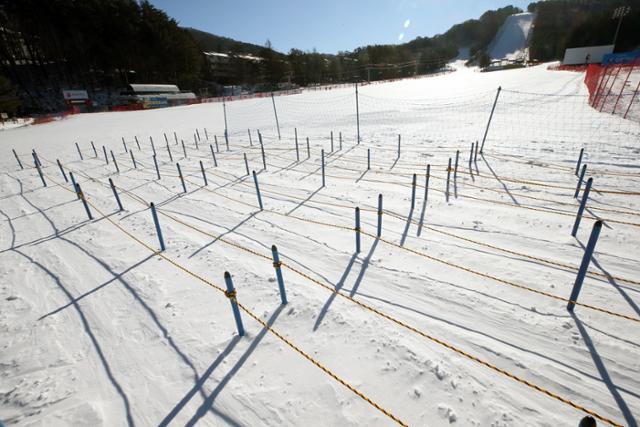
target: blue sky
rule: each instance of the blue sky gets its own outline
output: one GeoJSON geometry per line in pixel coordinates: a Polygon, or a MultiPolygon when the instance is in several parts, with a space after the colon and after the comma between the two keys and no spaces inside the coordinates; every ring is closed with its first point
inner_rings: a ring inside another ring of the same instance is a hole
{"type": "Polygon", "coordinates": [[[451,26],[469,19],[478,18],[484,11],[512,4],[524,10],[530,1],[468,0],[447,1],[425,0],[265,0],[149,0],[156,6],[178,21],[181,26],[187,26],[242,41],[263,45],[268,38],[276,50],[287,53],[293,47],[305,50],[315,49],[324,53],[335,53],[341,50],[349,50],[368,44],[393,44],[409,41],[419,36],[430,36],[444,32],[451,26]]]}

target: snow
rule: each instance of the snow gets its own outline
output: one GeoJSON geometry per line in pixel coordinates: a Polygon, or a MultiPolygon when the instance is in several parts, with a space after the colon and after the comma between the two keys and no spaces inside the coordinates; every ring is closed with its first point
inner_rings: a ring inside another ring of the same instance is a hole
{"type": "Polygon", "coordinates": [[[523,56],[528,57],[528,44],[531,33],[535,16],[534,13],[526,12],[508,16],[491,43],[488,48],[489,54],[493,59],[517,59],[523,56]]]}
{"type": "Polygon", "coordinates": [[[156,202],[169,258],[217,286],[224,287],[223,271],[231,272],[240,302],[299,348],[409,425],[452,426],[577,425],[583,413],[331,292],[317,283],[333,288],[431,336],[624,425],[635,425],[640,409],[640,342],[635,321],[580,306],[570,316],[563,302],[421,256],[417,252],[503,280],[567,299],[594,219],[584,217],[576,240],[569,235],[578,203],[573,197],[575,163],[580,146],[594,183],[586,214],[607,218],[590,270],[603,276],[587,276],[578,302],[639,319],[639,286],[627,280],[640,281],[639,196],[606,191],[638,192],[639,125],[589,108],[582,74],[548,71],[545,66],[487,73],[464,69],[440,76],[359,87],[362,143],[356,144],[354,87],[275,98],[282,137],[278,141],[271,98],[226,103],[230,151],[225,150],[223,105],[206,104],[147,111],[76,115],[63,120],[1,132],[0,331],[0,421],[12,425],[394,425],[390,419],[308,361],[243,312],[246,337],[238,338],[227,297],[131,239],[116,224],[155,249],[159,246],[149,208],[135,198],[156,202]],[[71,171],[94,208],[91,222],[54,164],[56,157],[71,171]],[[469,145],[482,137],[498,86],[502,86],[483,156],[468,166],[469,145]],[[289,303],[281,307],[271,256],[271,244],[278,246],[289,303]],[[423,184],[425,163],[431,163],[430,189],[424,211],[424,187],[418,187],[415,209],[410,209],[411,173],[423,184]],[[460,166],[447,203],[445,196],[446,163],[460,150],[460,166]],[[362,207],[362,253],[354,254],[353,207],[362,207]],[[252,178],[245,176],[244,152],[258,175],[265,210],[259,211],[252,178]],[[383,240],[375,240],[376,206],[378,193],[384,194],[383,240]],[[186,195],[167,154],[163,133],[188,182],[186,195]],[[29,156],[36,149],[49,185],[43,189],[29,156]],[[118,213],[107,178],[130,193],[119,192],[126,211],[118,213]],[[101,145],[115,152],[121,173],[103,162],[101,145]],[[163,179],[155,179],[149,136],[153,137],[163,179]],[[219,141],[216,169],[203,130],[219,141]],[[320,149],[325,149],[327,187],[320,188],[320,149]],[[256,128],[262,131],[268,170],[263,172],[256,128]],[[135,170],[120,138],[124,136],[139,165],[135,170]],[[187,146],[188,159],[173,139],[174,130],[187,146]],[[20,170],[10,149],[15,148],[27,168],[20,170]],[[299,134],[300,162],[296,162],[294,126],[299,134]],[[206,167],[209,185],[203,187],[199,161],[206,167]],[[372,170],[366,171],[366,148],[371,149],[372,170]],[[197,150],[192,136],[197,127],[202,139],[197,150]],[[402,133],[400,158],[396,160],[397,134],[402,133]],[[306,159],[306,137],[310,137],[311,159],[306,159]],[[80,145],[85,159],[80,161],[74,142],[80,145]],[[330,131],[334,131],[334,152],[330,151],[330,131]],[[99,148],[95,159],[90,140],[99,148]],[[417,236],[421,214],[425,224],[417,236]]]}

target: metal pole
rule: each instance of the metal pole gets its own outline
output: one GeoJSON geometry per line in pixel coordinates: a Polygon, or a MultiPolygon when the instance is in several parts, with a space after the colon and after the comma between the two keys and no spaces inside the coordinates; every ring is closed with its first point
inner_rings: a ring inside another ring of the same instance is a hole
{"type": "Polygon", "coordinates": [[[186,185],[185,184],[181,170],[179,163],[176,163],[177,168],[181,182],[184,192],[185,193],[187,193],[186,185]]]}
{"type": "Polygon", "coordinates": [[[278,139],[281,140],[280,130],[277,112],[274,95],[272,91],[271,96],[273,106],[276,124],[277,125],[278,139]]]}
{"type": "Polygon", "coordinates": [[[206,128],[202,128],[204,129],[205,137],[206,141],[208,141],[208,133],[206,128]]]}
{"type": "Polygon", "coordinates": [[[342,150],[342,136],[340,131],[339,134],[339,149],[342,150]]]}
{"type": "Polygon", "coordinates": [[[70,170],[69,174],[72,184],[72,186],[74,190],[76,193],[77,198],[80,199],[80,196],[77,191],[76,182],[73,174],[70,170]]]}
{"type": "Polygon", "coordinates": [[[456,150],[455,166],[454,169],[454,182],[457,178],[457,172],[459,160],[459,154],[460,154],[459,150],[456,150]]]}
{"type": "Polygon", "coordinates": [[[158,166],[156,155],[153,155],[153,159],[157,175],[158,180],[162,179],[161,178],[158,166]]]}
{"type": "Polygon", "coordinates": [[[322,187],[325,187],[325,168],[324,153],[324,149],[322,149],[321,152],[321,161],[322,179],[322,187]]]}
{"type": "Polygon", "coordinates": [[[133,150],[130,150],[129,152],[131,157],[134,168],[135,169],[137,169],[137,165],[134,157],[133,150]]]}
{"type": "Polygon", "coordinates": [[[156,151],[152,137],[150,137],[150,141],[154,157],[155,156],[157,155],[156,151]]]}
{"type": "Polygon", "coordinates": [[[417,177],[415,173],[413,175],[412,184],[411,203],[411,210],[413,210],[415,206],[416,193],[417,177]]]}
{"type": "Polygon", "coordinates": [[[224,134],[225,140],[227,151],[230,151],[229,144],[229,142],[228,133],[226,129],[224,134]]]}
{"type": "Polygon", "coordinates": [[[276,272],[276,276],[278,283],[281,300],[282,304],[285,305],[287,304],[287,299],[281,268],[282,263],[281,263],[276,245],[272,245],[273,266],[274,266],[276,272]]]}
{"type": "Polygon", "coordinates": [[[480,146],[478,142],[479,141],[476,141],[474,158],[474,162],[477,162],[478,150],[479,146],[480,146]]]}
{"type": "Polygon", "coordinates": [[[122,138],[121,136],[122,141],[125,151],[126,154],[128,151],[128,149],[126,143],[123,136],[122,138]]]}
{"type": "Polygon", "coordinates": [[[120,212],[124,210],[116,188],[111,178],[109,178],[109,183],[112,190],[118,206],[120,212]]]}
{"type": "Polygon", "coordinates": [[[81,152],[80,148],[77,142],[75,143],[80,159],[83,160],[83,156],[81,152]]]}
{"type": "Polygon", "coordinates": [[[578,176],[578,172],[579,172],[583,156],[584,150],[584,148],[581,148],[578,159],[575,172],[575,175],[578,176]]]}
{"type": "Polygon", "coordinates": [[[586,163],[582,168],[578,181],[576,189],[574,194],[574,198],[577,198],[579,194],[582,183],[586,172],[587,167],[586,163]]]}
{"type": "Polygon", "coordinates": [[[260,143],[261,149],[262,158],[263,162],[263,168],[266,172],[267,168],[266,159],[264,147],[262,141],[261,135],[259,134],[260,143]]]}
{"type": "Polygon", "coordinates": [[[640,81],[638,81],[638,83],[630,101],[623,117],[625,120],[632,105],[633,103],[640,88],[640,81]]]}
{"type": "MultiPolygon", "coordinates": [[[[164,140],[165,138],[165,143],[168,144],[168,138],[166,134],[166,133],[163,132],[164,140]]],[[[177,137],[176,139],[176,145],[177,143],[177,137]]]]}
{"type": "Polygon", "coordinates": [[[36,167],[43,184],[44,187],[47,187],[47,185],[42,172],[40,165],[37,160],[35,153],[31,153],[34,159],[35,168],[36,167]]]}
{"type": "Polygon", "coordinates": [[[216,147],[216,152],[220,153],[217,137],[217,135],[214,135],[214,140],[216,147]]]}
{"type": "Polygon", "coordinates": [[[15,149],[12,149],[14,155],[21,170],[24,170],[24,168],[19,158],[19,157],[16,152],[15,149]]]}
{"type": "Polygon", "coordinates": [[[202,162],[201,160],[199,161],[203,178],[204,182],[204,185],[207,186],[208,184],[206,175],[204,167],[202,162]]]}
{"type": "Polygon", "coordinates": [[[367,151],[367,171],[370,170],[370,148],[368,148],[367,151]]]}
{"type": "Polygon", "coordinates": [[[591,176],[587,181],[587,182],[581,201],[576,217],[573,228],[571,234],[574,238],[576,236],[580,223],[588,198],[590,190],[592,185],[593,179],[591,176]]]}
{"type": "Polygon", "coordinates": [[[309,139],[310,138],[306,137],[307,153],[307,159],[311,158],[310,157],[310,148],[309,139]]]}
{"type": "Polygon", "coordinates": [[[425,206],[427,205],[428,195],[429,184],[430,176],[430,164],[428,164],[426,170],[425,186],[424,201],[425,206]]]}
{"type": "MultiPolygon", "coordinates": [[[[484,146],[489,129],[494,112],[498,99],[499,95],[501,91],[501,87],[499,85],[497,92],[492,108],[488,122],[485,131],[482,141],[482,144],[480,149],[480,153],[483,153],[484,146]]],[[[477,154],[476,157],[477,159],[477,154]]]]}
{"type": "Polygon", "coordinates": [[[383,204],[383,198],[382,194],[379,194],[378,199],[378,208],[377,213],[378,217],[377,230],[377,238],[381,237],[382,227],[383,204]]]}
{"type": "Polygon", "coordinates": [[[96,149],[93,141],[90,141],[90,143],[94,152],[94,157],[97,158],[98,156],[97,151],[96,149]]]}
{"type": "Polygon", "coordinates": [[[244,159],[246,170],[246,175],[249,176],[250,174],[249,168],[248,161],[246,153],[243,153],[244,159]]]}
{"type": "Polygon", "coordinates": [[[252,145],[252,141],[251,132],[249,128],[248,130],[248,134],[250,145],[251,147],[252,145]]]}
{"type": "Polygon", "coordinates": [[[170,148],[169,144],[166,144],[167,151],[171,162],[173,162],[172,154],[170,148]]]}
{"type": "Polygon", "coordinates": [[[68,183],[68,179],[59,159],[56,159],[56,161],[59,167],[61,173],[66,183],[67,181],[68,183]]]}
{"type": "Polygon", "coordinates": [[[194,135],[194,141],[196,149],[196,150],[200,150],[199,149],[198,141],[200,139],[195,136],[197,135],[194,135]]]}
{"type": "Polygon", "coordinates": [[[156,230],[160,246],[162,252],[166,249],[158,218],[155,206],[153,202],[150,202],[150,207],[156,230]]]}
{"type": "Polygon", "coordinates": [[[93,220],[93,218],[87,202],[79,184],[76,183],[75,185],[78,196],[81,200],[88,216],[89,220],[93,220]]]}
{"type": "Polygon", "coordinates": [[[356,253],[360,253],[361,249],[361,242],[360,235],[361,231],[360,224],[360,211],[359,207],[355,207],[355,231],[356,249],[356,253]]]}
{"type": "Polygon", "coordinates": [[[185,148],[184,140],[181,140],[181,144],[183,149],[184,158],[186,159],[187,157],[186,146],[185,148]]]}
{"type": "Polygon", "coordinates": [[[591,234],[586,247],[584,253],[569,300],[570,300],[567,306],[567,311],[573,312],[576,303],[585,277],[594,252],[595,247],[602,227],[602,221],[599,220],[594,223],[591,234]]]}
{"type": "Polygon", "coordinates": [[[397,155],[397,159],[400,159],[401,153],[401,136],[402,135],[398,134],[398,146],[397,155]]]}
{"type": "Polygon", "coordinates": [[[599,111],[602,112],[602,110],[606,102],[606,100],[611,92],[611,90],[613,87],[620,71],[622,69],[619,67],[616,72],[611,85],[608,90],[604,98],[599,111]]]}
{"type": "Polygon", "coordinates": [[[42,167],[42,163],[41,163],[37,154],[34,148],[32,151],[32,155],[33,154],[35,160],[38,164],[41,168],[42,167]]]}
{"type": "Polygon", "coordinates": [[[358,85],[356,81],[355,86],[355,91],[356,107],[357,127],[357,144],[361,143],[360,142],[360,131],[359,110],[359,104],[358,89],[358,85]]]}
{"type": "Polygon", "coordinates": [[[452,169],[451,166],[451,158],[449,158],[448,162],[447,173],[446,190],[445,195],[446,193],[446,200],[448,203],[449,199],[449,197],[450,189],[449,191],[450,183],[450,174],[452,169]]]}
{"type": "Polygon", "coordinates": [[[116,169],[117,173],[121,172],[119,170],[119,169],[116,159],[114,155],[113,151],[110,151],[112,159],[116,169]]]}
{"type": "Polygon", "coordinates": [[[214,150],[213,151],[213,147],[210,143],[209,146],[210,144],[210,148],[214,163],[214,166],[217,167],[218,165],[217,166],[217,161],[214,150]]]}
{"type": "Polygon", "coordinates": [[[331,154],[334,150],[334,144],[333,131],[331,131],[330,133],[331,147],[331,152],[330,150],[331,154]]]}
{"type": "Polygon", "coordinates": [[[255,171],[253,171],[253,177],[256,190],[256,192],[259,204],[260,210],[263,210],[263,206],[261,198],[257,176],[255,171]]]}
{"type": "Polygon", "coordinates": [[[196,142],[196,146],[199,139],[200,141],[200,135],[198,130],[197,128],[195,129],[197,138],[196,142]]]}
{"type": "Polygon", "coordinates": [[[237,328],[239,336],[244,336],[245,333],[236,298],[237,298],[237,293],[234,287],[231,276],[229,272],[225,272],[224,275],[227,290],[224,294],[229,298],[237,328]]]}
{"type": "Polygon", "coordinates": [[[225,137],[226,137],[228,130],[227,122],[226,105],[224,98],[223,99],[223,111],[225,127],[225,137]]]}
{"type": "Polygon", "coordinates": [[[471,147],[469,161],[469,163],[470,167],[473,160],[473,155],[474,151],[475,143],[472,142],[471,147]]]}
{"type": "Polygon", "coordinates": [[[174,130],[173,134],[174,132],[174,139],[175,145],[178,145],[178,141],[177,134],[174,130]]]}
{"type": "Polygon", "coordinates": [[[612,115],[615,114],[615,111],[622,94],[627,85],[627,83],[635,65],[635,63],[632,63],[632,64],[627,75],[623,84],[621,87],[620,91],[615,103],[612,111],[612,115]]]}
{"type": "Polygon", "coordinates": [[[297,130],[295,130],[295,144],[296,154],[297,162],[301,161],[300,160],[299,151],[299,147],[297,135],[297,130]]]}
{"type": "Polygon", "coordinates": [[[138,140],[137,136],[134,136],[135,141],[137,146],[139,150],[140,151],[141,151],[141,147],[138,140]]]}
{"type": "Polygon", "coordinates": [[[108,165],[109,163],[107,154],[106,149],[106,148],[103,144],[103,150],[106,164],[108,165]]]}

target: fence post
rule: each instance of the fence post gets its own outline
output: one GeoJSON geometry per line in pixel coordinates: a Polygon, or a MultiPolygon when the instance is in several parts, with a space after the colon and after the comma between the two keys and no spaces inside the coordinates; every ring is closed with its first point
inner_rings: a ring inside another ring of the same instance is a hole
{"type": "Polygon", "coordinates": [[[140,151],[141,151],[141,147],[138,140],[137,136],[134,135],[134,138],[137,146],[139,150],[140,151]]]}
{"type": "Polygon", "coordinates": [[[153,140],[151,136],[150,137],[150,141],[154,157],[155,156],[157,155],[153,140]]]}
{"type": "Polygon", "coordinates": [[[278,135],[278,140],[281,140],[281,137],[279,124],[277,112],[274,95],[272,91],[271,93],[271,96],[274,112],[277,129],[278,135]]]}
{"type": "Polygon", "coordinates": [[[567,306],[567,311],[573,312],[576,303],[585,277],[601,230],[603,221],[599,220],[594,223],[591,234],[586,247],[583,257],[569,300],[570,300],[567,306]]]}
{"type": "Polygon", "coordinates": [[[367,171],[371,170],[370,169],[370,148],[368,148],[367,151],[367,171]]]}
{"type": "Polygon", "coordinates": [[[34,159],[35,168],[36,167],[42,182],[44,187],[47,187],[47,185],[42,172],[40,165],[37,160],[35,153],[31,153],[34,159]]]}
{"type": "Polygon", "coordinates": [[[224,98],[223,99],[223,110],[225,129],[225,137],[226,137],[228,129],[227,122],[226,105],[224,98]]]}
{"type": "Polygon", "coordinates": [[[360,131],[359,110],[359,106],[358,89],[358,85],[356,81],[355,86],[355,93],[356,107],[357,127],[357,144],[361,143],[360,142],[360,131]]]}
{"type": "Polygon", "coordinates": [[[80,159],[83,160],[83,156],[81,152],[80,148],[77,142],[75,142],[76,147],[79,155],[80,159]]]}
{"type": "Polygon", "coordinates": [[[181,170],[179,163],[176,163],[177,168],[181,182],[184,192],[185,193],[187,193],[186,185],[185,184],[181,170]]]}
{"type": "Polygon", "coordinates": [[[622,86],[613,108],[612,113],[612,115],[615,114],[615,110],[617,106],[623,92],[627,85],[627,83],[635,65],[635,63],[632,63],[631,68],[630,66],[629,71],[622,86]]]}
{"type": "Polygon", "coordinates": [[[592,185],[593,179],[591,176],[587,181],[585,189],[583,193],[581,201],[576,217],[572,231],[571,235],[574,237],[576,236],[580,223],[582,215],[584,211],[591,187],[592,185]]]}
{"type": "Polygon", "coordinates": [[[310,157],[310,147],[309,138],[307,137],[306,136],[307,153],[307,159],[311,158],[310,157]]]}
{"type": "Polygon", "coordinates": [[[244,336],[245,333],[241,317],[236,298],[237,298],[237,293],[234,287],[230,273],[227,271],[225,271],[224,276],[225,281],[227,290],[226,289],[225,295],[229,298],[231,305],[239,336],[244,336]]]}
{"type": "Polygon", "coordinates": [[[19,158],[19,157],[16,152],[15,149],[12,149],[14,155],[21,170],[24,170],[24,168],[19,158]]]}
{"type": "Polygon", "coordinates": [[[413,174],[412,183],[411,203],[411,210],[413,210],[415,206],[416,193],[417,177],[415,173],[413,174]]]}
{"type": "Polygon", "coordinates": [[[181,139],[181,143],[183,150],[184,157],[186,160],[187,156],[186,147],[185,148],[184,140],[181,139]]]}
{"type": "Polygon", "coordinates": [[[202,162],[201,160],[199,161],[203,178],[204,184],[206,187],[208,184],[207,179],[204,167],[202,162]]]}
{"type": "Polygon", "coordinates": [[[297,135],[297,130],[295,130],[295,140],[296,158],[298,163],[300,160],[299,151],[299,147],[297,135]]]}
{"type": "Polygon", "coordinates": [[[469,159],[469,162],[470,168],[473,160],[473,156],[475,144],[476,143],[472,142],[471,147],[469,159]]]}
{"type": "Polygon", "coordinates": [[[229,144],[228,132],[226,129],[224,134],[225,140],[227,151],[230,151],[229,144]]]}
{"type": "Polygon", "coordinates": [[[68,179],[59,159],[56,159],[56,161],[59,167],[61,173],[66,183],[67,181],[68,183],[68,179]]]}
{"type": "Polygon", "coordinates": [[[339,149],[342,150],[342,135],[340,131],[339,134],[339,149]]]}
{"type": "Polygon", "coordinates": [[[157,234],[159,241],[161,251],[164,251],[166,249],[158,218],[155,206],[153,202],[150,202],[150,207],[157,234]]]}
{"type": "Polygon", "coordinates": [[[446,194],[446,199],[447,203],[449,200],[450,189],[449,191],[450,184],[450,174],[452,169],[451,166],[451,158],[449,158],[448,163],[447,172],[446,189],[445,196],[446,194]]]}
{"type": "Polygon", "coordinates": [[[618,67],[614,77],[612,83],[607,92],[603,100],[599,111],[602,112],[602,110],[611,91],[619,73],[621,69],[621,67],[618,67]]]}
{"type": "Polygon", "coordinates": [[[331,151],[329,152],[333,153],[334,149],[334,144],[333,131],[331,131],[330,134],[331,147],[331,151]]]}
{"type": "Polygon", "coordinates": [[[246,175],[249,176],[250,174],[249,168],[248,161],[246,153],[243,153],[245,165],[246,171],[246,175]]]}
{"type": "Polygon", "coordinates": [[[355,207],[355,235],[356,249],[356,253],[360,253],[361,249],[361,244],[360,235],[361,231],[360,224],[360,211],[359,207],[355,207]]]}
{"type": "Polygon", "coordinates": [[[474,158],[474,162],[477,162],[478,151],[479,145],[478,141],[476,141],[474,158]]]}
{"type": "Polygon", "coordinates": [[[459,154],[460,154],[459,150],[456,150],[455,164],[454,171],[454,182],[457,178],[457,174],[459,159],[459,154]]]}
{"type": "Polygon", "coordinates": [[[117,172],[118,173],[120,172],[119,169],[115,156],[112,150],[110,150],[111,156],[117,172]]]}
{"type": "Polygon", "coordinates": [[[93,220],[93,218],[88,204],[79,184],[75,184],[77,194],[80,199],[82,202],[89,219],[89,220],[93,220]]]}
{"type": "Polygon", "coordinates": [[[256,192],[259,205],[261,211],[263,210],[263,206],[261,198],[257,176],[255,171],[253,171],[253,176],[256,192]]]}
{"type": "Polygon", "coordinates": [[[425,184],[424,203],[426,207],[428,197],[428,193],[430,176],[430,164],[427,164],[426,173],[425,184]]]}
{"type": "Polygon", "coordinates": [[[217,137],[217,135],[214,135],[214,142],[216,146],[216,152],[220,153],[217,137]]]}
{"type": "Polygon", "coordinates": [[[400,159],[401,155],[401,136],[402,135],[398,134],[398,146],[397,155],[397,159],[400,159]]]}
{"type": "Polygon", "coordinates": [[[174,139],[175,145],[178,145],[178,140],[176,131],[172,132],[174,133],[174,139]]]}
{"type": "Polygon", "coordinates": [[[33,157],[40,167],[42,167],[42,163],[41,163],[37,154],[34,148],[32,151],[32,153],[33,157]]]}
{"type": "Polygon", "coordinates": [[[106,149],[106,148],[103,144],[103,151],[105,159],[106,164],[108,165],[109,163],[107,154],[106,149]]]}
{"type": "Polygon", "coordinates": [[[287,299],[286,294],[281,268],[282,263],[279,259],[279,256],[276,245],[272,245],[273,265],[275,269],[276,273],[282,305],[287,305],[287,299]]]}
{"type": "Polygon", "coordinates": [[[173,159],[169,144],[167,142],[166,146],[169,157],[171,162],[173,162],[173,159]]]}
{"type": "Polygon", "coordinates": [[[197,141],[200,140],[200,136],[199,131],[197,128],[195,129],[197,138],[196,143],[197,146],[197,141]]]}
{"type": "Polygon", "coordinates": [[[161,178],[158,166],[156,155],[153,155],[153,159],[157,175],[158,180],[162,179],[161,178]]]}
{"type": "Polygon", "coordinates": [[[74,190],[78,199],[80,199],[80,197],[77,191],[77,188],[75,179],[73,174],[70,170],[69,174],[72,184],[74,190]]]}
{"type": "Polygon", "coordinates": [[[584,150],[584,148],[581,148],[578,159],[575,171],[575,175],[578,176],[578,172],[579,172],[583,156],[584,150]]]}
{"type": "Polygon", "coordinates": [[[124,137],[121,137],[122,141],[125,151],[126,154],[128,151],[128,150],[124,137]]]}
{"type": "Polygon", "coordinates": [[[378,217],[377,230],[377,237],[379,238],[381,237],[382,227],[383,204],[383,198],[382,194],[379,194],[378,199],[378,208],[377,213],[378,217]]]}
{"type": "MultiPolygon", "coordinates": [[[[498,99],[499,95],[501,91],[501,87],[499,85],[496,95],[491,111],[482,141],[482,145],[479,153],[483,153],[483,151],[486,139],[492,119],[498,99]]],[[[477,158],[477,154],[476,155],[476,160],[477,158]]],[[[476,151],[477,152],[477,148],[476,151]]]]}
{"type": "Polygon", "coordinates": [[[259,138],[261,149],[262,158],[263,162],[263,168],[266,172],[267,168],[265,152],[262,140],[261,134],[259,132],[259,138]]]}
{"type": "Polygon", "coordinates": [[[321,161],[322,179],[322,187],[325,187],[325,168],[324,153],[324,149],[322,149],[321,152],[321,161]]]}
{"type": "Polygon", "coordinates": [[[208,132],[206,127],[203,128],[205,134],[205,138],[207,142],[208,140],[208,132]]]}
{"type": "Polygon", "coordinates": [[[252,141],[251,132],[249,128],[248,130],[248,134],[250,145],[251,147],[252,145],[252,141]]]}
{"type": "Polygon", "coordinates": [[[97,151],[96,149],[93,141],[90,141],[90,143],[94,152],[94,157],[97,158],[98,156],[97,151]]]}
{"type": "Polygon", "coordinates": [[[109,183],[112,190],[118,206],[120,212],[124,210],[116,188],[111,178],[109,178],[109,183]]]}
{"type": "Polygon", "coordinates": [[[578,197],[583,180],[586,172],[587,167],[586,163],[582,168],[578,181],[576,189],[574,194],[574,198],[578,198],[578,197]]]}
{"type": "MultiPolygon", "coordinates": [[[[165,143],[168,144],[168,138],[165,132],[163,132],[164,140],[165,138],[165,143]]],[[[177,143],[177,138],[176,140],[176,145],[177,143]]]]}
{"type": "MultiPolygon", "coordinates": [[[[195,134],[194,136],[194,141],[196,149],[197,150],[199,150],[199,146],[198,143],[199,137],[197,138],[195,134]]],[[[196,131],[197,133],[197,128],[196,131]]]]}
{"type": "Polygon", "coordinates": [[[134,168],[135,169],[137,169],[137,164],[134,157],[133,150],[129,150],[129,151],[132,161],[134,168]]]}
{"type": "Polygon", "coordinates": [[[213,151],[213,147],[210,143],[209,146],[210,144],[210,148],[214,163],[214,166],[217,167],[218,165],[217,166],[217,161],[214,150],[213,151]]]}

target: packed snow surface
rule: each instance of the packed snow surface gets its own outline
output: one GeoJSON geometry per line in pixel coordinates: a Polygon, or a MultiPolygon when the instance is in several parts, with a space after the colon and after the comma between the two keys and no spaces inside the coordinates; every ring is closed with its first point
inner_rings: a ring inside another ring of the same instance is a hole
{"type": "Polygon", "coordinates": [[[534,13],[525,12],[508,16],[488,48],[489,54],[493,59],[516,59],[527,53],[529,38],[533,29],[534,13]]]}
{"type": "Polygon", "coordinates": [[[582,73],[549,71],[543,66],[484,74],[463,68],[442,76],[358,87],[361,143],[357,144],[355,87],[275,97],[281,136],[277,133],[272,99],[266,98],[147,111],[78,115],[56,122],[0,131],[0,221],[0,420],[6,425],[195,425],[395,425],[395,421],[368,401],[410,426],[576,426],[585,412],[559,400],[565,399],[614,423],[636,426],[640,408],[640,285],[639,126],[588,107],[582,73]],[[573,315],[565,307],[596,216],[606,221],[573,315]],[[581,147],[593,187],[576,239],[570,233],[582,194],[574,199],[576,161],[581,147]],[[223,272],[230,271],[239,303],[264,324],[241,311],[246,336],[238,336],[225,286],[223,272]],[[78,182],[94,219],[90,219],[56,164],[56,158],[78,182]],[[278,248],[288,303],[282,306],[272,256],[272,244],[278,248]],[[500,91],[483,151],[474,162],[471,144],[482,140],[499,85],[500,91]],[[355,253],[354,207],[361,207],[362,251],[355,253]],[[162,255],[148,203],[154,201],[166,246],[162,255]],[[264,209],[259,209],[253,177],[246,174],[245,153],[250,171],[256,170],[264,209]],[[378,194],[383,194],[382,237],[376,240],[378,194]],[[46,188],[33,165],[32,148],[41,159],[46,188]],[[116,184],[124,210],[119,212],[108,178],[116,184]],[[324,152],[326,187],[321,187],[321,148],[324,152]],[[411,205],[413,173],[417,174],[416,203],[411,205]],[[157,178],[152,155],[155,147],[161,180],[157,178]],[[426,165],[430,164],[429,191],[425,195],[426,165]],[[177,161],[185,178],[186,194],[178,176],[177,161]],[[256,129],[262,132],[265,166],[256,129]],[[230,138],[224,139],[225,111],[230,138]],[[200,160],[209,182],[204,186],[200,160]],[[11,149],[20,154],[21,170],[11,149]]]}

